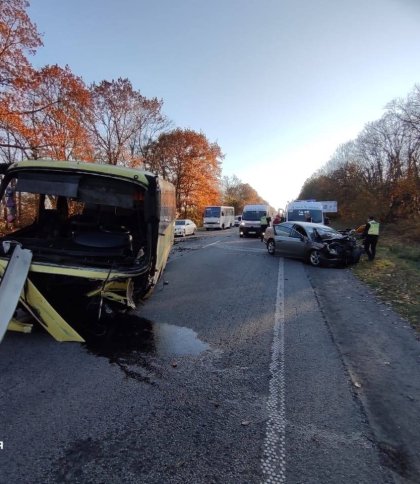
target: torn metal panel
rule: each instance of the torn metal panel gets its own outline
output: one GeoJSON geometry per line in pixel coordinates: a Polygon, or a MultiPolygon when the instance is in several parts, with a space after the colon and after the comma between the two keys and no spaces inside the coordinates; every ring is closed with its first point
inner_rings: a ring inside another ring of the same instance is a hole
{"type": "Polygon", "coordinates": [[[100,296],[103,298],[108,299],[112,301],[118,302],[133,309],[137,308],[133,299],[133,291],[134,287],[133,280],[130,278],[123,281],[111,281],[107,282],[101,287],[87,293],[87,297],[100,296]]]}
{"type": "Polygon", "coordinates": [[[12,318],[8,326],[8,330],[11,331],[26,333],[30,333],[32,332],[33,324],[28,323],[24,323],[14,318],[12,318]]]}
{"type": "Polygon", "coordinates": [[[22,249],[19,244],[14,247],[13,253],[4,271],[0,268],[2,275],[0,287],[0,342],[1,342],[15,311],[28,274],[32,258],[32,252],[26,249],[22,249]]]}

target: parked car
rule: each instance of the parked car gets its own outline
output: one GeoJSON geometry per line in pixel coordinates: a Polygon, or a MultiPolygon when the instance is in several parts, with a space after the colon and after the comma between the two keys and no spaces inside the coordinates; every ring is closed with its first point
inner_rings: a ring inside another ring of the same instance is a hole
{"type": "Polygon", "coordinates": [[[197,227],[196,225],[192,220],[188,219],[179,219],[175,221],[175,236],[179,236],[194,235],[197,227]]]}
{"type": "Polygon", "coordinates": [[[314,266],[326,265],[327,266],[344,266],[357,263],[362,252],[362,248],[357,245],[357,241],[352,235],[339,233],[331,227],[320,224],[305,222],[286,222],[267,228],[263,239],[266,244],[268,252],[272,255],[277,254],[287,257],[295,258],[303,260],[314,266]]]}

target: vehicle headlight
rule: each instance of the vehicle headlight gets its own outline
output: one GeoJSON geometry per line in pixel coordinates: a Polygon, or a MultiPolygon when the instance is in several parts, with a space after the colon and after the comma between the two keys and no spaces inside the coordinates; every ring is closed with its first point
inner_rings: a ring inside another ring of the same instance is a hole
{"type": "Polygon", "coordinates": [[[245,222],[241,222],[240,224],[241,226],[245,226],[245,222]]]}

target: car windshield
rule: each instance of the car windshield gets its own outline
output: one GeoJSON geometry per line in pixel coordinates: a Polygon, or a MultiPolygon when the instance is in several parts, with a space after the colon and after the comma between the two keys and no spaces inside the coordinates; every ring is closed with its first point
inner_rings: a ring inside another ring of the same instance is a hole
{"type": "Polygon", "coordinates": [[[327,238],[337,237],[341,237],[341,234],[332,228],[320,226],[321,227],[313,227],[311,231],[311,237],[314,241],[318,238],[324,239],[327,238]]]}
{"type": "Polygon", "coordinates": [[[245,211],[242,216],[242,220],[254,221],[258,221],[262,218],[261,217],[266,215],[266,211],[245,211]]]}
{"type": "Polygon", "coordinates": [[[321,210],[313,209],[297,209],[293,210],[288,210],[288,221],[307,221],[315,223],[322,223],[323,219],[322,218],[323,214],[321,210]]]}
{"type": "Polygon", "coordinates": [[[186,224],[185,220],[178,220],[174,223],[178,226],[184,225],[186,224]]]}
{"type": "Polygon", "coordinates": [[[204,216],[207,217],[220,217],[220,207],[207,207],[205,210],[204,216]]]}

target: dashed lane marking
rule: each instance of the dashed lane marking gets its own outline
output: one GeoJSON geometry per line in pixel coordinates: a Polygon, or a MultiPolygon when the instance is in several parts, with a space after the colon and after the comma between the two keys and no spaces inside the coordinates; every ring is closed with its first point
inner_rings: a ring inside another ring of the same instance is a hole
{"type": "Polygon", "coordinates": [[[277,483],[286,483],[286,456],[285,433],[286,425],[285,402],[285,365],[284,332],[285,327],[284,304],[284,259],[280,257],[279,264],[273,339],[271,353],[269,394],[267,403],[268,417],[263,453],[261,462],[264,478],[263,482],[268,484],[277,483]]]}

